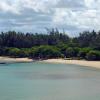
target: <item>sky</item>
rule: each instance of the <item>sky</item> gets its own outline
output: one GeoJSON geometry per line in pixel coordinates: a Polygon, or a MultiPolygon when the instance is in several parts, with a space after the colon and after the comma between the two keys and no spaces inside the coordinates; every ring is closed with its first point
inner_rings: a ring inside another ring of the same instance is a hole
{"type": "Polygon", "coordinates": [[[92,29],[99,30],[100,28],[100,0],[0,0],[0,31],[5,31],[12,30],[24,32],[44,32],[46,28],[57,28],[61,31],[63,31],[63,30],[67,33],[71,35],[73,34],[77,34],[82,31],[87,30],[94,30],[92,29]]]}

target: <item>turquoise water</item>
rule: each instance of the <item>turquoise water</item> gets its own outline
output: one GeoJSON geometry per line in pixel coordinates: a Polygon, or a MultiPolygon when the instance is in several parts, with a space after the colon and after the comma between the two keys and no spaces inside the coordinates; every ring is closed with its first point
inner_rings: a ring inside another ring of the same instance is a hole
{"type": "Polygon", "coordinates": [[[74,65],[56,64],[40,63],[34,62],[36,63],[22,63],[10,64],[0,65],[0,100],[100,100],[100,70],[95,69],[93,68],[85,67],[74,65]]]}

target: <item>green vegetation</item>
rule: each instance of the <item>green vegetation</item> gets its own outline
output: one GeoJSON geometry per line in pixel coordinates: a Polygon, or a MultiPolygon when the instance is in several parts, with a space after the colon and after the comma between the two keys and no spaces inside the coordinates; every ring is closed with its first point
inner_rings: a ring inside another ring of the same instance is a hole
{"type": "Polygon", "coordinates": [[[100,60],[100,52],[98,51],[96,51],[92,50],[88,52],[86,57],[87,57],[88,60],[100,60]]]}
{"type": "Polygon", "coordinates": [[[24,34],[24,33],[12,31],[6,32],[4,33],[3,31],[0,35],[0,56],[20,57],[27,57],[35,59],[41,59],[58,58],[68,58],[79,59],[96,60],[100,60],[100,32],[91,31],[93,32],[86,31],[82,33],[79,34],[79,36],[71,38],[67,34],[61,33],[56,29],[51,29],[53,30],[48,31],[48,34],[41,34],[35,33],[37,34],[28,33],[24,34]]]}
{"type": "Polygon", "coordinates": [[[41,58],[42,60],[42,58],[46,59],[51,58],[57,58],[62,56],[62,55],[59,49],[53,46],[47,46],[49,45],[45,46],[41,46],[34,48],[33,47],[30,55],[30,57],[35,58],[41,58]]]}

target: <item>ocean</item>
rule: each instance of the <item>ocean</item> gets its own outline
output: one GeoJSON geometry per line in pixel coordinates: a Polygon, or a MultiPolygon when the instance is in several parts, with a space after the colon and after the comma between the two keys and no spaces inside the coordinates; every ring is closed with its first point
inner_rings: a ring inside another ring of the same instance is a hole
{"type": "Polygon", "coordinates": [[[35,62],[31,63],[16,63],[0,64],[0,100],[100,100],[100,70],[98,69],[87,67],[77,65],[59,64],[54,64],[38,62],[35,62]]]}

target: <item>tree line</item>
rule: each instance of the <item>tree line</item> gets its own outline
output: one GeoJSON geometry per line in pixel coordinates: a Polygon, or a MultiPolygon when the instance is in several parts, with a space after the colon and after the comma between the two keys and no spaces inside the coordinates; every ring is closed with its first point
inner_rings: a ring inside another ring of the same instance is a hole
{"type": "Polygon", "coordinates": [[[96,60],[100,60],[100,32],[97,32],[93,30],[92,32],[86,31],[83,32],[78,35],[80,36],[74,37],[70,37],[66,34],[59,32],[59,30],[57,29],[51,29],[53,30],[49,30],[47,34],[39,33],[31,34],[33,33],[24,33],[12,31],[6,32],[1,32],[0,37],[0,56],[20,57],[29,57],[35,59],[40,59],[57,58],[62,58],[79,59],[96,60]]]}

